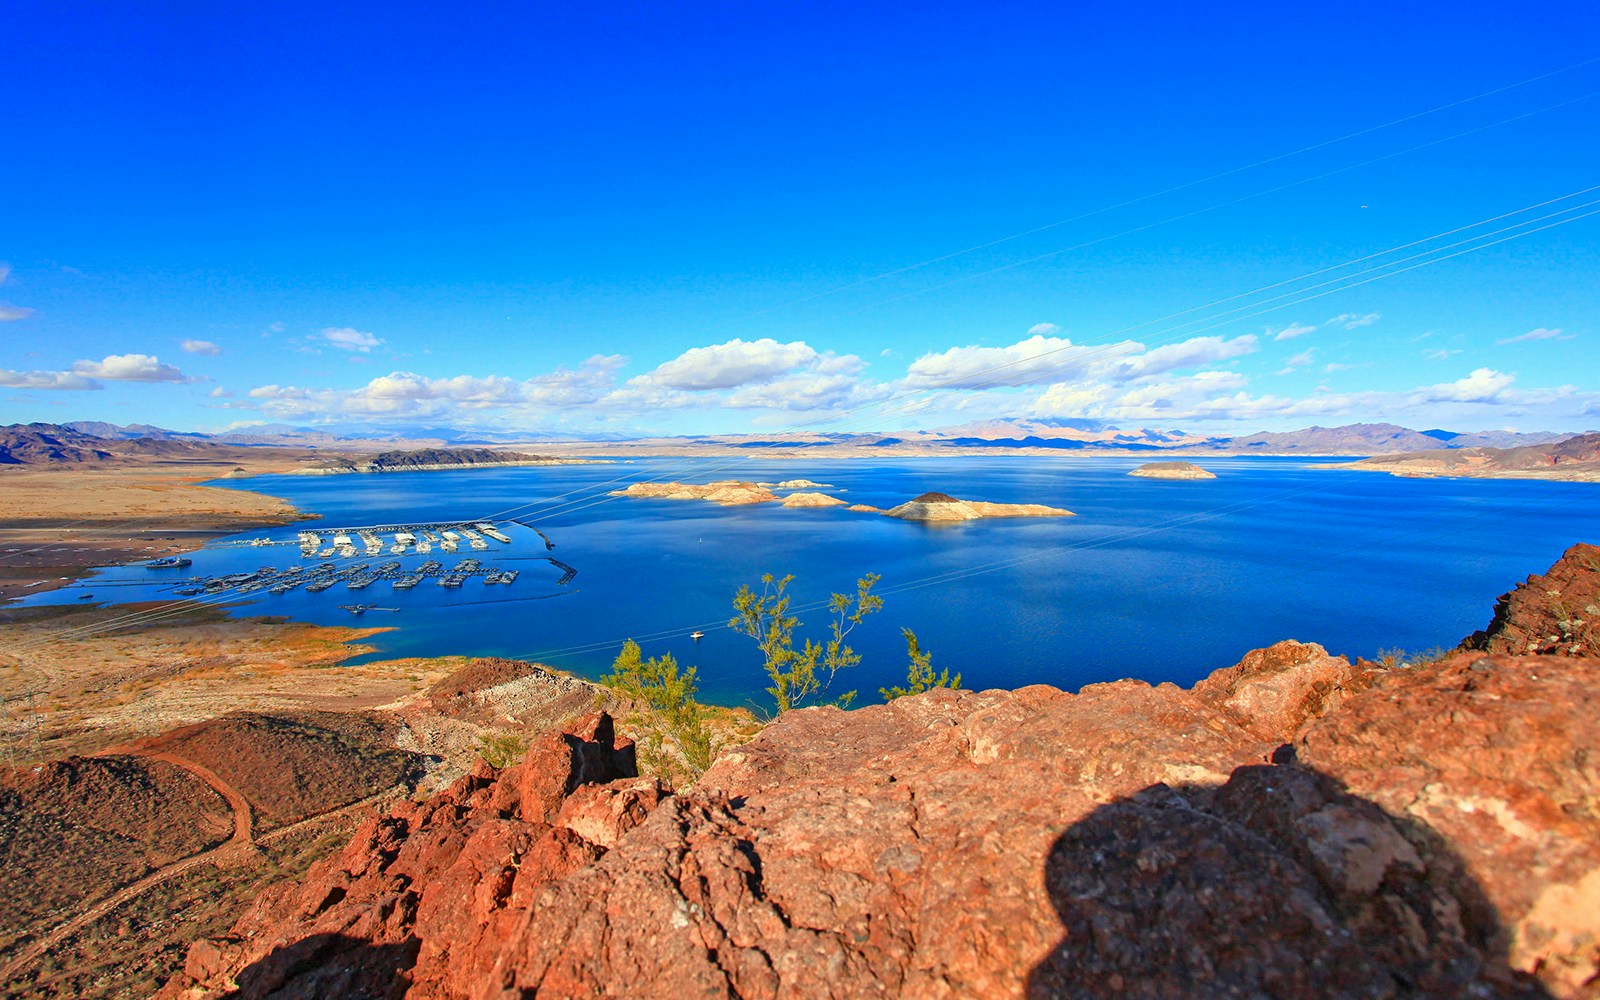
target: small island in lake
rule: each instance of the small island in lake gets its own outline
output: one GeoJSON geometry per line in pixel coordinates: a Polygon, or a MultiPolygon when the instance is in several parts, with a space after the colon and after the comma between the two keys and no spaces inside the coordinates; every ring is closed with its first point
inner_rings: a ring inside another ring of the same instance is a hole
{"type": "Polygon", "coordinates": [[[905,503],[885,511],[886,515],[907,520],[936,521],[961,521],[995,517],[1045,517],[1074,516],[1072,511],[1039,504],[1016,504],[961,500],[940,492],[927,492],[905,503]]]}
{"type": "Polygon", "coordinates": [[[678,500],[708,500],[727,506],[755,504],[778,499],[777,495],[763,484],[733,480],[721,480],[705,484],[692,484],[677,482],[641,482],[632,484],[624,489],[611,491],[609,495],[616,496],[678,500]]]}
{"type": "Polygon", "coordinates": [[[1175,480],[1199,480],[1216,478],[1215,474],[1193,463],[1176,461],[1146,463],[1128,473],[1129,476],[1145,478],[1175,480]]]}

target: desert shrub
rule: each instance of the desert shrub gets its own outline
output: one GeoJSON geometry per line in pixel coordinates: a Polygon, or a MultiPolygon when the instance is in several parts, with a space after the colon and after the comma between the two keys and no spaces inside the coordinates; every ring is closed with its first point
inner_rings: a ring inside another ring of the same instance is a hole
{"type": "Polygon", "coordinates": [[[923,650],[915,633],[910,628],[901,628],[907,643],[909,661],[906,687],[879,688],[885,703],[900,697],[917,694],[936,688],[960,689],[961,684],[960,674],[951,677],[947,668],[935,677],[931,663],[931,652],[923,650]]]}

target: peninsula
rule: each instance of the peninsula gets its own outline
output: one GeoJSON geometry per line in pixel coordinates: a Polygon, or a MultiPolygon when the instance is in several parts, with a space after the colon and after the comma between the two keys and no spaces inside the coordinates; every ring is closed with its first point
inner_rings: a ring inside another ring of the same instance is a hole
{"type": "Polygon", "coordinates": [[[1527,479],[1600,482],[1600,432],[1572,437],[1558,442],[1510,448],[1475,447],[1450,450],[1431,450],[1377,456],[1328,467],[1380,472],[1403,477],[1437,477],[1527,479]]]}
{"type": "Polygon", "coordinates": [[[323,458],[297,472],[303,475],[323,475],[457,470],[471,468],[540,466],[582,464],[595,464],[596,459],[560,458],[510,451],[501,451],[485,448],[431,448],[405,451],[386,451],[371,456],[355,457],[342,456],[323,458]]]}

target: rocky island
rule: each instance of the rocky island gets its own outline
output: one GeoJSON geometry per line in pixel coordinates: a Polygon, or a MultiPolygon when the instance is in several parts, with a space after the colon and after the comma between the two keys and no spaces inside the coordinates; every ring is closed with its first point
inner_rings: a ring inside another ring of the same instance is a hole
{"type": "Polygon", "coordinates": [[[1144,478],[1170,480],[1197,480],[1216,479],[1215,474],[1193,463],[1177,461],[1163,461],[1146,463],[1129,472],[1129,476],[1144,478]]]}
{"type": "Polygon", "coordinates": [[[748,505],[776,500],[778,495],[764,484],[733,480],[722,480],[704,484],[689,484],[677,482],[645,482],[635,483],[623,489],[611,491],[608,495],[623,497],[677,500],[706,500],[726,506],[748,505]]]}
{"type": "Polygon", "coordinates": [[[1016,504],[961,500],[943,493],[927,492],[905,503],[884,511],[886,515],[906,520],[947,522],[1004,517],[1050,517],[1073,516],[1072,511],[1038,504],[1016,504]]]}

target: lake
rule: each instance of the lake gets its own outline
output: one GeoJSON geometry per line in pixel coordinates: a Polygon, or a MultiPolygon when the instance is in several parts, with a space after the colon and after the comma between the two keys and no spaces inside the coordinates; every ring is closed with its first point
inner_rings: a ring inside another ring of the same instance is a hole
{"type": "Polygon", "coordinates": [[[359,561],[454,562],[469,555],[521,573],[516,583],[443,589],[430,580],[407,592],[381,580],[362,591],[252,593],[233,602],[234,614],[279,614],[328,625],[357,621],[338,605],[366,602],[399,610],[365,612],[359,624],[395,626],[373,639],[377,657],[470,654],[537,659],[594,678],[605,672],[625,638],[699,667],[704,700],[737,705],[759,697],[765,681],[753,640],[725,628],[738,586],[790,573],[803,636],[826,637],[826,597],[873,571],[886,604],[848,639],[865,660],[836,683],[874,702],[879,687],[903,681],[906,659],[901,627],[913,628],[939,668],[950,667],[972,689],[1045,683],[1067,688],[1124,677],[1189,684],[1255,648],[1293,637],[1351,656],[1452,645],[1489,621],[1495,597],[1552,563],[1571,543],[1600,540],[1600,486],[1530,481],[1410,479],[1318,467],[1328,462],[1277,458],[1206,458],[1215,481],[1156,481],[1127,476],[1143,459],[1002,457],[874,460],[651,459],[608,464],[327,477],[272,476],[215,483],[284,497],[321,520],[247,535],[290,543],[258,547],[219,541],[192,555],[192,568],[158,571],[132,566],[103,569],[82,586],[29,598],[28,604],[72,602],[85,590],[115,603],[170,597],[178,578],[305,563],[293,542],[299,530],[514,516],[548,534],[553,551],[527,526],[508,524],[512,544],[478,552],[384,555],[359,561]],[[697,482],[732,477],[765,481],[807,478],[847,501],[887,508],[931,489],[974,500],[1043,503],[1074,510],[1072,518],[998,519],[938,527],[836,508],[720,507],[706,502],[607,498],[604,491],[635,481],[662,478],[697,482]],[[548,555],[578,570],[566,585],[548,555]]]}

